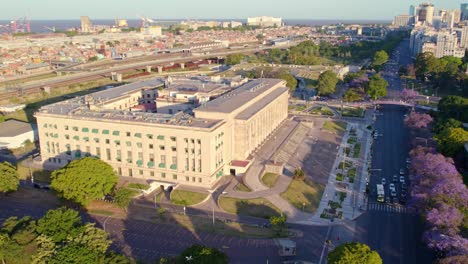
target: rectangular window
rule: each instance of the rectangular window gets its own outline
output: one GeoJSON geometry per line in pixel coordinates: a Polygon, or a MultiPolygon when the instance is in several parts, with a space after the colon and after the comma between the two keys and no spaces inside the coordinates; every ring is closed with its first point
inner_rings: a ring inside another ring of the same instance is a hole
{"type": "Polygon", "coordinates": [[[111,159],[111,153],[110,149],[106,149],[106,157],[109,162],[111,159]]]}
{"type": "Polygon", "coordinates": [[[166,173],[162,172],[164,173],[161,173],[161,178],[166,178],[166,173]]]}
{"type": "Polygon", "coordinates": [[[139,175],[143,175],[143,170],[139,170],[139,175]]]}
{"type": "Polygon", "coordinates": [[[197,139],[197,143],[200,144],[201,144],[201,140],[199,139],[197,139]]]}
{"type": "Polygon", "coordinates": [[[126,132],[126,136],[129,137],[131,136],[131,132],[126,132]]]}
{"type": "Polygon", "coordinates": [[[70,136],[69,135],[65,135],[65,139],[69,140],[70,138],[70,136]]]}
{"type": "Polygon", "coordinates": [[[121,150],[117,150],[116,153],[116,160],[120,162],[121,160],[121,150]]]}
{"type": "Polygon", "coordinates": [[[73,129],[73,131],[78,131],[78,127],[74,126],[73,129]]]}
{"type": "Polygon", "coordinates": [[[82,132],[87,133],[89,132],[89,129],[87,128],[82,128],[82,132]]]}
{"type": "Polygon", "coordinates": [[[64,128],[65,130],[69,130],[69,126],[67,125],[65,125],[64,128]]]}
{"type": "Polygon", "coordinates": [[[172,177],[174,180],[177,180],[177,174],[173,174],[172,177]]]}
{"type": "Polygon", "coordinates": [[[186,181],[189,181],[189,177],[187,176],[185,177],[186,181]]]}
{"type": "Polygon", "coordinates": [[[159,146],[160,150],[165,150],[165,146],[161,145],[159,146]]]}
{"type": "Polygon", "coordinates": [[[172,151],[176,151],[178,149],[174,146],[172,146],[171,149],[172,151]]]}
{"type": "Polygon", "coordinates": [[[83,137],[83,139],[85,142],[89,142],[89,137],[83,137]]]}
{"type": "Polygon", "coordinates": [[[99,138],[94,138],[94,140],[97,144],[98,143],[100,142],[99,138]]]}
{"type": "Polygon", "coordinates": [[[160,157],[161,163],[166,163],[166,156],[165,155],[161,155],[160,157]]]}
{"type": "Polygon", "coordinates": [[[131,178],[133,176],[132,169],[128,169],[128,173],[131,178]]]}
{"type": "Polygon", "coordinates": [[[102,130],[102,134],[108,135],[109,134],[109,130],[105,129],[106,130],[102,130]]]}
{"type": "Polygon", "coordinates": [[[198,178],[198,182],[201,183],[202,182],[202,178],[198,178]]]}
{"type": "Polygon", "coordinates": [[[120,135],[120,131],[113,131],[113,135],[115,136],[119,136],[120,135]]]}
{"type": "Polygon", "coordinates": [[[151,153],[149,156],[149,160],[152,162],[154,162],[154,154],[151,153]]]}
{"type": "Polygon", "coordinates": [[[127,151],[127,161],[128,163],[132,163],[132,151],[127,151]]]}
{"type": "Polygon", "coordinates": [[[170,137],[171,141],[176,141],[176,137],[170,137]]]}
{"type": "Polygon", "coordinates": [[[97,134],[99,133],[99,129],[92,129],[92,133],[97,134]]]}
{"type": "Polygon", "coordinates": [[[192,177],[192,182],[195,182],[196,180],[196,178],[194,177],[192,177]]]}
{"type": "Polygon", "coordinates": [[[164,140],[165,137],[162,135],[158,135],[157,139],[160,140],[164,140]]]}
{"type": "Polygon", "coordinates": [[[150,171],[150,176],[153,177],[154,177],[154,171],[150,171]]]}
{"type": "Polygon", "coordinates": [[[110,144],[110,139],[105,139],[105,143],[107,144],[110,144]]]}
{"type": "Polygon", "coordinates": [[[141,142],[137,142],[137,146],[138,148],[142,148],[142,143],[141,142]]]}
{"type": "Polygon", "coordinates": [[[117,146],[120,146],[121,144],[120,140],[116,140],[114,141],[117,146]]]}
{"type": "Polygon", "coordinates": [[[135,137],[140,138],[142,137],[142,134],[140,133],[135,133],[135,137]]]}
{"type": "Polygon", "coordinates": [[[74,136],[73,139],[78,141],[79,140],[79,136],[74,136]]]}
{"type": "Polygon", "coordinates": [[[142,152],[138,152],[138,159],[143,159],[143,153],[142,152]]]}
{"type": "Polygon", "coordinates": [[[100,157],[101,155],[100,148],[98,147],[96,147],[96,156],[100,157]]]}
{"type": "Polygon", "coordinates": [[[128,141],[127,140],[126,145],[130,147],[132,145],[130,141],[128,141]]]}
{"type": "Polygon", "coordinates": [[[153,139],[153,135],[151,134],[147,134],[148,139],[153,139]]]}
{"type": "Polygon", "coordinates": [[[194,144],[195,142],[195,140],[193,139],[191,139],[191,143],[194,144]]]}
{"type": "Polygon", "coordinates": [[[90,146],[86,146],[86,152],[89,153],[91,152],[90,146]]]}
{"type": "Polygon", "coordinates": [[[153,149],[154,147],[154,145],[153,144],[149,144],[149,149],[153,149]]]}

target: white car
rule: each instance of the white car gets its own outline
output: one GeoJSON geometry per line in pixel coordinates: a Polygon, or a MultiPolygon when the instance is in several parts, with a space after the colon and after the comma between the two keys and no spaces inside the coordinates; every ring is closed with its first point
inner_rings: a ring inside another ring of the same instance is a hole
{"type": "Polygon", "coordinates": [[[392,183],[389,185],[389,189],[394,191],[395,189],[395,185],[396,184],[392,183]]]}
{"type": "Polygon", "coordinates": [[[406,161],[406,163],[409,163],[407,164],[411,163],[411,159],[409,158],[407,158],[406,161]]]}
{"type": "Polygon", "coordinates": [[[405,173],[404,169],[400,169],[400,173],[399,171],[400,175],[404,175],[405,173]]]}
{"type": "Polygon", "coordinates": [[[399,183],[404,183],[405,181],[405,180],[404,176],[400,176],[399,181],[401,182],[399,183]]]}
{"type": "Polygon", "coordinates": [[[382,185],[386,185],[386,179],[384,178],[382,178],[382,185]]]}

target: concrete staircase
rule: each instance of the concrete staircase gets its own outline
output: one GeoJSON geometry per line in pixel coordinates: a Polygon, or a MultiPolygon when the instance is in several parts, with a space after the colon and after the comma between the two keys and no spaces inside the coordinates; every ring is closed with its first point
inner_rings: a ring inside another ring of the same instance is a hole
{"type": "Polygon", "coordinates": [[[295,152],[299,145],[307,134],[310,129],[310,127],[312,123],[308,123],[300,122],[295,129],[288,139],[286,141],[274,155],[272,159],[276,161],[276,162],[280,162],[287,163],[292,155],[294,155],[295,152]]]}

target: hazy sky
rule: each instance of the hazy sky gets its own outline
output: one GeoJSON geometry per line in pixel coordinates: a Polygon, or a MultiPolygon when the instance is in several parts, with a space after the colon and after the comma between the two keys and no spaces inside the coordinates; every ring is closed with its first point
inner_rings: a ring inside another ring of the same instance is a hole
{"type": "MultiPolygon", "coordinates": [[[[402,0],[276,0],[131,0],[11,0],[0,0],[4,3],[0,7],[0,20],[7,20],[20,17],[29,13],[32,19],[78,19],[82,15],[87,15],[92,19],[115,18],[123,18],[136,19],[140,15],[156,18],[178,18],[182,19],[211,18],[245,18],[251,16],[279,16],[284,18],[311,19],[372,19],[391,20],[394,15],[407,13],[410,4],[417,4],[424,1],[402,0]]],[[[457,0],[436,0],[431,1],[437,8],[448,9],[458,9],[463,1],[457,0]]]]}

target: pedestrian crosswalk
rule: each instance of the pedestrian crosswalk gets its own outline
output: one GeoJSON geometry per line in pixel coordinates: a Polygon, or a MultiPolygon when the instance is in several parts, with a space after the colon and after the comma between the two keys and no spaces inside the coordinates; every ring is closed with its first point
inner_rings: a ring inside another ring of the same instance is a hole
{"type": "Polygon", "coordinates": [[[379,203],[370,202],[368,205],[368,210],[371,211],[378,211],[394,213],[409,213],[408,209],[404,206],[399,204],[395,204],[379,203]]]}

